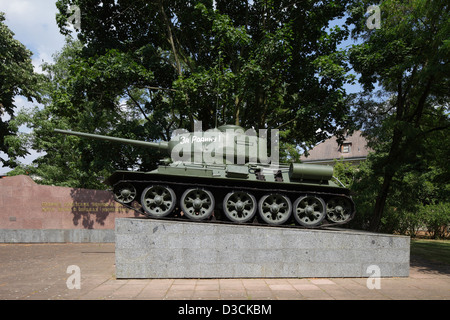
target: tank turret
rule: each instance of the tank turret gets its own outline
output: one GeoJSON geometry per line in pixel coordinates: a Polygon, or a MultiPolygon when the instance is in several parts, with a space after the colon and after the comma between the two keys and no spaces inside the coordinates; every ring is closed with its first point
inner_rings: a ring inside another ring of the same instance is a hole
{"type": "Polygon", "coordinates": [[[188,219],[197,221],[214,219],[230,221],[234,223],[253,223],[275,225],[294,224],[306,227],[315,227],[344,224],[351,220],[356,212],[348,189],[333,180],[333,167],[298,163],[282,164],[278,163],[278,135],[271,133],[269,154],[267,132],[261,130],[258,136],[255,130],[246,130],[236,125],[225,125],[205,132],[198,130],[192,132],[177,130],[170,141],[150,142],[56,129],[55,132],[70,135],[131,145],[163,151],[170,157],[170,161],[163,161],[155,170],[148,172],[116,171],[104,182],[111,187],[116,201],[151,218],[171,218],[188,219]]]}
{"type": "Polygon", "coordinates": [[[157,149],[164,151],[170,156],[172,161],[177,161],[195,163],[215,164],[232,163],[244,164],[250,162],[268,163],[270,160],[267,154],[267,138],[257,137],[256,132],[250,131],[245,132],[242,127],[234,125],[225,125],[215,129],[209,130],[205,132],[200,131],[188,132],[184,130],[178,130],[174,136],[170,141],[150,142],[128,139],[118,138],[109,136],[57,129],[54,130],[55,132],[69,135],[73,135],[87,138],[114,142],[142,147],[157,149]]]}

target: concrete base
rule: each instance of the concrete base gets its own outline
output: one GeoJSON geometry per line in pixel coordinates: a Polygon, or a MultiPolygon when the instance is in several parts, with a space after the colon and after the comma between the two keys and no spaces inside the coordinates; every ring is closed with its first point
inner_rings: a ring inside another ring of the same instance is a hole
{"type": "Polygon", "coordinates": [[[111,229],[91,230],[93,229],[0,229],[0,243],[110,243],[115,241],[115,231],[111,229]]]}
{"type": "Polygon", "coordinates": [[[169,221],[133,218],[120,218],[115,221],[116,231],[116,242],[115,253],[117,278],[259,278],[300,277],[407,277],[409,273],[410,237],[342,230],[334,231],[297,229],[291,228],[248,226],[221,224],[169,221]]]}

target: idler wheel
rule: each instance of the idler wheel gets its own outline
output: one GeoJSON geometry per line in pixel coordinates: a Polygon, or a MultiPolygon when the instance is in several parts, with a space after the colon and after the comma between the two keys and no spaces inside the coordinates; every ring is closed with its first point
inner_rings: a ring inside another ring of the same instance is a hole
{"type": "Polygon", "coordinates": [[[321,224],[326,215],[326,209],[325,203],[321,198],[313,196],[302,196],[297,199],[294,203],[294,217],[297,222],[301,225],[307,227],[315,227],[321,224]]]}
{"type": "Polygon", "coordinates": [[[194,220],[203,220],[209,218],[212,214],[214,209],[215,203],[214,197],[210,191],[204,189],[196,188],[191,189],[187,189],[183,194],[180,200],[180,207],[183,212],[189,219],[194,220]]]}
{"type": "Polygon", "coordinates": [[[223,208],[224,212],[228,219],[234,222],[241,223],[247,222],[254,217],[257,209],[257,205],[256,198],[251,194],[244,191],[232,191],[225,196],[223,202],[223,208]]]}
{"type": "Polygon", "coordinates": [[[344,223],[350,220],[352,216],[352,205],[349,199],[342,197],[334,197],[329,200],[326,205],[327,211],[327,219],[332,222],[337,223],[344,223]]]}
{"type": "Polygon", "coordinates": [[[143,191],[141,198],[141,204],[144,210],[149,216],[154,217],[162,217],[166,216],[171,213],[175,206],[176,202],[176,196],[174,191],[170,187],[158,185],[153,185],[155,186],[150,186],[143,191]]]}
{"type": "Polygon", "coordinates": [[[136,189],[131,183],[120,183],[115,186],[114,187],[113,192],[115,200],[121,203],[126,204],[130,203],[135,200],[137,194],[136,189]]]}
{"type": "Polygon", "coordinates": [[[272,194],[264,195],[259,201],[258,205],[259,213],[262,219],[267,223],[271,225],[280,225],[286,222],[289,218],[292,210],[292,206],[291,202],[288,197],[277,193],[272,194]]]}

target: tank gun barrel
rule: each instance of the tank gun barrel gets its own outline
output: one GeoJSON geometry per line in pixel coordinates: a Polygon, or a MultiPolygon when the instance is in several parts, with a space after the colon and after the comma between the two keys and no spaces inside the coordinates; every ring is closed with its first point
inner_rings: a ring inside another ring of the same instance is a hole
{"type": "Polygon", "coordinates": [[[142,147],[153,148],[169,152],[169,146],[168,142],[164,141],[158,142],[149,142],[130,139],[126,139],[102,135],[92,134],[80,132],[72,131],[68,130],[54,129],[54,132],[60,133],[62,134],[78,136],[86,138],[115,142],[119,143],[132,145],[142,147]]]}

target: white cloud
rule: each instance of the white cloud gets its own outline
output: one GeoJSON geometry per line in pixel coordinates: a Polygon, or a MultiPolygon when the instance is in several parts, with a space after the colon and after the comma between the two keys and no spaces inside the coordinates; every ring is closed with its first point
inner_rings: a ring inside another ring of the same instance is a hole
{"type": "Polygon", "coordinates": [[[52,62],[52,55],[61,49],[64,44],[64,36],[60,34],[56,22],[56,17],[57,9],[55,5],[55,0],[0,0],[0,11],[5,13],[5,23],[15,34],[15,39],[19,40],[24,45],[33,52],[33,64],[37,72],[42,72],[41,68],[42,60],[46,62],[52,62]]]}
{"type": "MultiPolygon", "coordinates": [[[[56,0],[0,0],[0,11],[5,13],[5,20],[4,22],[15,35],[14,38],[19,41],[33,52],[32,62],[36,72],[42,72],[41,66],[43,62],[53,62],[52,55],[61,50],[64,44],[64,36],[60,34],[56,22],[56,17],[57,9],[55,5],[56,0]]],[[[22,97],[17,97],[14,99],[19,110],[23,107],[29,108],[37,104],[31,103],[22,97]]],[[[35,158],[44,154],[30,150],[30,155],[24,158],[22,162],[29,165],[35,158]]],[[[12,169],[7,168],[3,168],[0,163],[0,174],[4,174],[12,169]]],[[[29,129],[22,125],[19,132],[29,132],[29,129]]],[[[4,115],[2,120],[7,120],[4,115]]]]}

